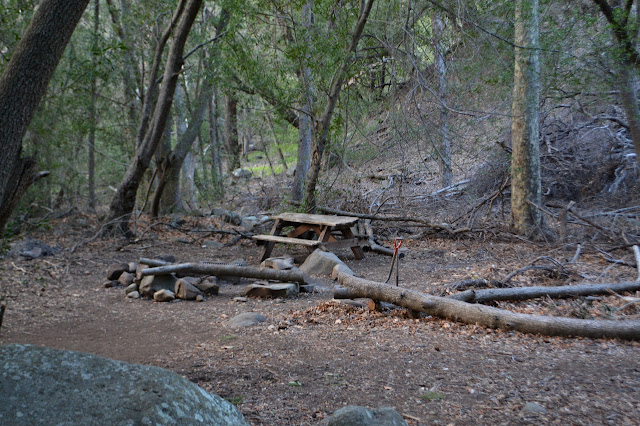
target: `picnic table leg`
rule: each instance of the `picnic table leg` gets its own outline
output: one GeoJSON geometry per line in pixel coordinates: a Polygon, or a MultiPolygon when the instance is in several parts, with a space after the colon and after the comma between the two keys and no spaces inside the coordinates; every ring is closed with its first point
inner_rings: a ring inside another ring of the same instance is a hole
{"type": "MultiPolygon", "coordinates": [[[[356,259],[360,260],[364,258],[364,253],[362,249],[363,248],[358,245],[351,247],[352,252],[353,252],[356,259]]],[[[341,230],[341,232],[345,239],[351,239],[355,238],[355,236],[351,230],[350,228],[345,228],[341,230]]]]}
{"type": "MultiPolygon", "coordinates": [[[[260,261],[261,262],[270,257],[272,251],[276,243],[275,242],[267,241],[264,246],[264,247],[260,261]]],[[[275,236],[279,236],[281,232],[285,225],[279,220],[281,219],[276,219],[271,231],[270,235],[275,236]]]]}

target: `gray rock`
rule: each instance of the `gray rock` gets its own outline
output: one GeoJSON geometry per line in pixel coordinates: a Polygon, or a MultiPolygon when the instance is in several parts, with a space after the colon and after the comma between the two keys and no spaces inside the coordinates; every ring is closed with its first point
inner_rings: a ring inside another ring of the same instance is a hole
{"type": "Polygon", "coordinates": [[[381,407],[374,409],[358,406],[347,406],[335,411],[334,414],[324,420],[321,424],[329,426],[407,426],[406,422],[400,414],[390,407],[381,407]]]}
{"type": "Polygon", "coordinates": [[[311,253],[300,267],[300,270],[309,275],[322,275],[326,276],[330,275],[337,264],[344,264],[334,253],[316,249],[315,251],[311,253]]]}
{"type": "Polygon", "coordinates": [[[248,265],[245,259],[241,258],[238,258],[231,262],[231,265],[243,267],[248,265]]]}
{"type": "Polygon", "coordinates": [[[232,211],[226,211],[220,216],[223,221],[224,222],[233,225],[237,226],[241,224],[242,220],[241,216],[237,213],[232,211]]]}
{"type": "Polygon", "coordinates": [[[294,164],[290,166],[289,166],[286,172],[286,176],[291,177],[295,176],[296,170],[296,165],[294,164]]]}
{"type": "Polygon", "coordinates": [[[137,270],[138,264],[135,262],[129,262],[128,265],[128,271],[126,271],[132,274],[135,274],[137,270]]]}
{"type": "Polygon", "coordinates": [[[135,291],[136,292],[138,292],[138,284],[134,283],[131,284],[125,288],[125,294],[128,294],[135,291]]]}
{"type": "Polygon", "coordinates": [[[77,352],[54,350],[35,346],[10,344],[0,348],[0,424],[13,425],[96,425],[100,424],[119,425],[169,424],[236,425],[248,425],[241,413],[231,404],[216,395],[210,394],[178,374],[157,367],[132,364],[77,352]]]}
{"type": "Polygon", "coordinates": [[[109,280],[118,280],[121,274],[128,271],[128,264],[124,263],[120,263],[118,264],[114,264],[110,266],[107,270],[106,277],[109,280]]]}
{"type": "Polygon", "coordinates": [[[331,273],[331,279],[333,280],[337,280],[338,278],[338,274],[346,274],[351,276],[355,275],[353,271],[345,264],[344,263],[340,263],[335,265],[331,273]]]}
{"type": "Polygon", "coordinates": [[[534,402],[526,402],[521,411],[522,414],[544,414],[547,412],[546,408],[539,404],[534,402]]]}
{"type": "Polygon", "coordinates": [[[133,283],[134,279],[134,275],[128,272],[124,272],[119,276],[118,281],[118,283],[126,287],[133,283]]]}
{"type": "Polygon", "coordinates": [[[247,312],[238,315],[232,318],[227,322],[227,326],[231,328],[238,328],[254,326],[258,324],[267,320],[265,316],[259,313],[255,312],[247,312]]]}
{"type": "Polygon", "coordinates": [[[299,288],[300,293],[313,293],[315,289],[315,285],[311,284],[308,284],[304,285],[300,285],[299,288]]]}
{"type": "Polygon", "coordinates": [[[162,290],[169,290],[173,292],[177,279],[172,273],[167,275],[163,275],[147,276],[142,279],[139,286],[139,291],[143,297],[152,297],[157,291],[162,290]]]}
{"type": "Polygon", "coordinates": [[[294,266],[294,259],[291,257],[273,257],[266,259],[262,262],[260,266],[261,268],[279,270],[291,270],[294,266]]]}
{"type": "Polygon", "coordinates": [[[239,302],[241,303],[248,302],[248,299],[246,297],[238,296],[231,299],[235,302],[239,302]]]}
{"type": "Polygon", "coordinates": [[[245,295],[249,297],[268,298],[284,298],[293,296],[299,293],[298,285],[293,283],[286,283],[284,284],[271,284],[267,285],[259,284],[254,284],[248,285],[245,291],[245,295]]]}
{"type": "Polygon", "coordinates": [[[203,282],[192,284],[197,288],[205,295],[218,295],[220,286],[217,282],[216,277],[211,277],[202,281],[203,282]]]}
{"type": "Polygon", "coordinates": [[[140,293],[137,291],[133,291],[126,294],[126,296],[127,298],[138,299],[140,298],[140,293]]]}
{"type": "Polygon", "coordinates": [[[191,284],[183,279],[177,279],[174,290],[175,296],[180,299],[187,300],[195,300],[199,296],[203,296],[202,292],[195,286],[191,284]]]}
{"type": "Polygon", "coordinates": [[[104,282],[103,286],[106,288],[118,287],[119,286],[119,282],[115,280],[111,280],[104,282]]]}
{"type": "Polygon", "coordinates": [[[172,291],[165,289],[157,291],[153,295],[153,299],[157,302],[169,302],[174,300],[175,298],[175,293],[172,291]]]}
{"type": "Polygon", "coordinates": [[[205,300],[203,296],[202,295],[198,295],[195,300],[198,302],[203,302],[205,300]]]}
{"type": "Polygon", "coordinates": [[[214,240],[205,240],[204,242],[203,240],[202,247],[205,248],[224,248],[224,244],[214,240]]]}
{"type": "Polygon", "coordinates": [[[25,238],[25,239],[14,244],[13,243],[7,255],[14,257],[17,256],[22,256],[28,259],[54,255],[60,252],[60,247],[52,247],[38,240],[30,238],[25,238]]]}

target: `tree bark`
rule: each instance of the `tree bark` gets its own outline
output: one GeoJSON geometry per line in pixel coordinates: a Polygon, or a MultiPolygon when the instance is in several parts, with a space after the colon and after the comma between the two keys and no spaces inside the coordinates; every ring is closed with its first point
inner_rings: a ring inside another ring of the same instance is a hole
{"type": "Polygon", "coordinates": [[[4,230],[6,224],[19,199],[35,180],[35,159],[21,158],[22,140],[68,42],[88,3],[88,0],[42,0],[39,5],[26,31],[15,50],[0,79],[0,166],[0,232],[4,230]]]}
{"type": "Polygon", "coordinates": [[[129,220],[134,208],[137,194],[142,178],[163,135],[165,124],[168,119],[178,78],[183,65],[183,59],[184,47],[192,25],[202,4],[202,0],[187,0],[183,9],[181,0],[176,13],[180,16],[176,29],[174,39],[169,52],[156,107],[146,133],[118,189],[111,202],[108,223],[104,228],[106,232],[112,231],[114,225],[126,236],[133,236],[129,226],[129,220]]]}
{"type": "Polygon", "coordinates": [[[467,303],[462,301],[428,295],[415,291],[357,278],[344,274],[339,274],[339,282],[350,289],[353,297],[366,298],[390,303],[434,316],[470,324],[477,324],[491,328],[552,336],[567,336],[597,338],[618,338],[632,340],[640,340],[640,321],[586,320],[515,313],[488,306],[467,303]]]}
{"type": "Polygon", "coordinates": [[[326,105],[316,132],[315,142],[312,155],[310,169],[305,188],[305,198],[307,205],[312,212],[316,207],[315,193],[324,151],[329,138],[329,130],[335,108],[350,64],[351,64],[364,28],[375,0],[367,0],[366,4],[363,3],[354,31],[352,35],[350,44],[347,49],[346,55],[335,74],[328,92],[326,105]]]}
{"type": "Polygon", "coordinates": [[[471,303],[484,303],[494,301],[514,301],[525,300],[542,297],[559,298],[565,298],[598,294],[606,294],[610,292],[621,292],[636,291],[640,290],[640,282],[625,282],[616,284],[588,284],[552,287],[545,287],[537,286],[533,287],[503,288],[476,290],[467,290],[447,297],[451,299],[460,300],[471,303]]]}
{"type": "Polygon", "coordinates": [[[237,125],[237,95],[235,92],[231,92],[226,96],[225,121],[225,146],[227,154],[227,170],[230,172],[240,167],[240,149],[237,125]]]}
{"type": "Polygon", "coordinates": [[[171,273],[185,273],[201,275],[228,276],[254,278],[280,281],[305,283],[305,278],[303,273],[299,271],[287,270],[283,270],[261,269],[253,267],[247,267],[223,264],[203,263],[185,263],[179,264],[160,266],[145,269],[141,271],[141,276],[156,275],[163,275],[171,273]]]}
{"type": "MultiPolygon", "coordinates": [[[[97,123],[97,112],[96,114],[98,92],[97,83],[97,74],[96,69],[98,65],[97,55],[93,53],[93,68],[90,84],[91,97],[89,107],[89,121],[90,125],[88,141],[88,186],[89,208],[94,211],[96,206],[95,181],[95,139],[97,123]]],[[[100,15],[99,0],[94,0],[94,6],[93,49],[97,52],[98,48],[100,15]]]]}
{"type": "Polygon", "coordinates": [[[432,21],[435,67],[439,83],[439,88],[438,95],[440,99],[440,120],[439,143],[437,148],[440,166],[441,180],[442,187],[445,188],[452,184],[452,176],[451,153],[448,125],[448,109],[446,108],[447,84],[447,71],[444,48],[442,42],[442,38],[444,31],[444,22],[441,17],[439,12],[433,12],[432,21]]]}
{"type": "Polygon", "coordinates": [[[512,115],[512,153],[511,172],[512,176],[511,215],[515,231],[525,237],[540,233],[542,225],[542,212],[533,205],[541,205],[541,188],[539,138],[539,122],[538,118],[540,98],[540,80],[539,48],[538,0],[516,0],[515,31],[515,58],[512,115]]]}

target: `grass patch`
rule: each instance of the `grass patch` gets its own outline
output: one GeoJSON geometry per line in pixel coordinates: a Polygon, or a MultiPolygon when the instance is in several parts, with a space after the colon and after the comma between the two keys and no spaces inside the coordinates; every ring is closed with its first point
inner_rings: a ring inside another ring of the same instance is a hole
{"type": "Polygon", "coordinates": [[[218,339],[221,341],[229,341],[234,340],[239,336],[233,335],[229,335],[231,336],[224,336],[218,339]]]}
{"type": "Polygon", "coordinates": [[[244,400],[244,396],[240,395],[239,396],[229,397],[225,398],[225,400],[235,406],[238,406],[242,404],[244,400]]]}
{"type": "Polygon", "coordinates": [[[421,399],[425,401],[439,401],[443,399],[445,395],[439,392],[431,391],[427,391],[429,392],[426,392],[421,395],[421,399]]]}

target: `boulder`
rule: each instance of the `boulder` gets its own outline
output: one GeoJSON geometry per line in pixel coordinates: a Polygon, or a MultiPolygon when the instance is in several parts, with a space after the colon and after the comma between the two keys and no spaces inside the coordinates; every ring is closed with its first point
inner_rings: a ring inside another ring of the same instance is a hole
{"type": "Polygon", "coordinates": [[[266,259],[261,263],[260,267],[264,269],[285,270],[291,270],[294,266],[294,259],[291,257],[273,257],[266,259]]]}
{"type": "Polygon", "coordinates": [[[231,328],[238,328],[254,326],[258,324],[267,320],[265,316],[259,313],[255,312],[247,312],[238,315],[232,318],[227,322],[227,326],[231,328]]]}
{"type": "Polygon", "coordinates": [[[179,279],[176,281],[174,293],[177,298],[184,300],[195,300],[198,296],[202,296],[203,294],[197,287],[191,284],[187,281],[183,279],[179,279]]]}
{"type": "Polygon", "coordinates": [[[175,293],[172,291],[165,289],[157,291],[153,295],[153,297],[154,301],[159,302],[169,302],[174,300],[175,298],[175,293]]]}
{"type": "Polygon", "coordinates": [[[125,294],[128,294],[135,291],[136,292],[138,292],[138,284],[134,283],[131,284],[125,288],[125,294]]]}
{"type": "Polygon", "coordinates": [[[300,266],[300,270],[307,274],[320,276],[322,275],[326,276],[330,275],[337,264],[344,264],[334,253],[316,249],[307,258],[304,263],[300,266]]]}
{"type": "Polygon", "coordinates": [[[216,277],[211,277],[204,280],[199,283],[192,284],[197,288],[205,295],[218,295],[220,286],[217,282],[216,277]]]}
{"type": "Polygon", "coordinates": [[[118,280],[121,274],[128,271],[129,267],[128,264],[124,263],[120,263],[118,264],[114,264],[110,266],[107,270],[106,277],[109,280],[118,280]]]}
{"type": "Polygon", "coordinates": [[[54,248],[38,240],[30,238],[25,238],[25,239],[16,243],[11,245],[11,249],[9,250],[8,255],[13,257],[17,256],[21,256],[27,259],[30,259],[54,255],[61,251],[59,247],[54,248]]]}
{"type": "Polygon", "coordinates": [[[359,406],[346,406],[334,412],[334,414],[322,421],[321,425],[332,426],[408,426],[403,417],[396,411],[390,407],[381,407],[377,409],[373,409],[359,406]]]}
{"type": "Polygon", "coordinates": [[[129,262],[128,264],[128,268],[127,272],[128,272],[135,275],[138,265],[136,262],[129,262]]]}
{"type": "Polygon", "coordinates": [[[118,283],[125,287],[128,286],[133,283],[134,279],[134,275],[128,272],[124,272],[119,276],[118,281],[118,283]]]}
{"type": "Polygon", "coordinates": [[[224,244],[220,242],[213,240],[205,240],[204,242],[203,240],[202,247],[205,248],[224,248],[224,244]]]}
{"type": "Polygon", "coordinates": [[[139,287],[140,294],[144,297],[151,297],[157,292],[161,290],[168,290],[172,292],[174,291],[177,278],[172,273],[167,275],[152,275],[144,277],[141,281],[139,287]]]}
{"type": "Polygon", "coordinates": [[[338,278],[338,274],[346,274],[351,276],[355,275],[353,271],[345,264],[341,262],[341,263],[335,265],[331,273],[331,279],[333,280],[337,280],[338,278]]]}
{"type": "Polygon", "coordinates": [[[9,344],[0,348],[0,424],[13,425],[38,425],[59,424],[94,425],[99,424],[122,425],[131,424],[248,425],[243,416],[233,405],[216,395],[210,394],[182,376],[165,369],[128,363],[77,352],[56,350],[28,345],[9,344]]]}
{"type": "Polygon", "coordinates": [[[245,291],[245,295],[249,297],[268,298],[284,298],[296,295],[299,293],[298,285],[294,283],[276,284],[254,284],[248,285],[245,291]]]}

